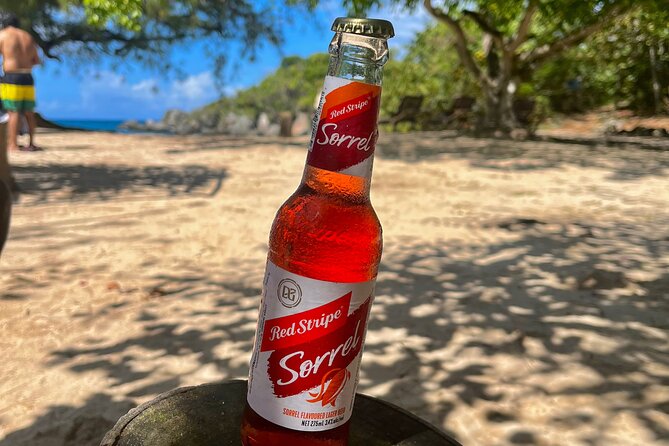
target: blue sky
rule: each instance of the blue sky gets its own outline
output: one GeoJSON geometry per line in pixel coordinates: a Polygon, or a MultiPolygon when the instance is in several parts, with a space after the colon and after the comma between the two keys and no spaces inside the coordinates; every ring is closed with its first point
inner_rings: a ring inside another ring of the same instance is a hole
{"type": "MultiPolygon", "coordinates": [[[[37,88],[38,111],[50,119],[158,119],[170,108],[192,110],[215,100],[223,94],[232,94],[235,90],[253,85],[275,70],[284,56],[294,55],[305,56],[325,51],[332,36],[330,29],[333,19],[347,14],[340,4],[332,0],[324,2],[312,13],[295,9],[293,20],[284,34],[285,40],[279,49],[268,44],[259,48],[255,62],[243,61],[237,69],[229,69],[221,89],[217,83],[202,46],[197,43],[176,47],[170,56],[181,68],[183,75],[165,74],[137,65],[114,67],[111,60],[102,60],[94,66],[85,64],[80,67],[66,61],[45,60],[43,67],[36,67],[34,72],[37,88]]],[[[410,42],[416,32],[423,29],[430,19],[421,7],[412,13],[393,8],[370,11],[369,17],[392,20],[397,36],[390,41],[392,51],[398,52],[402,46],[410,42]]],[[[240,55],[240,50],[229,44],[231,61],[240,55]]]]}

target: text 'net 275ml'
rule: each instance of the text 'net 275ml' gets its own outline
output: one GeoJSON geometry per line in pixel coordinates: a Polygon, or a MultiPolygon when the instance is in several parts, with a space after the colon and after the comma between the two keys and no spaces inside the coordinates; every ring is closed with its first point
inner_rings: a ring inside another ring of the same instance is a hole
{"type": "Polygon", "coordinates": [[[247,401],[242,423],[242,443],[246,446],[347,446],[349,426],[366,329],[382,247],[381,226],[370,202],[369,195],[373,157],[378,133],[377,129],[383,64],[388,60],[387,39],[394,35],[391,23],[384,20],[340,18],[333,23],[335,35],[329,46],[330,62],[314,124],[303,178],[296,192],[281,206],[272,225],[260,313],[251,365],[247,401]]]}

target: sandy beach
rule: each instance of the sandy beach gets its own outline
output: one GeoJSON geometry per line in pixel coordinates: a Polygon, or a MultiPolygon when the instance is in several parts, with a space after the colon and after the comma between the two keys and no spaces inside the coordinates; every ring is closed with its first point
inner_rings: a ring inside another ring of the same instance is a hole
{"type": "MultiPolygon", "coordinates": [[[[669,443],[669,151],[625,147],[466,138],[440,133],[381,135],[371,196],[384,228],[385,247],[358,390],[399,405],[455,436],[464,445],[616,446],[657,446],[669,443]]],[[[47,152],[10,154],[22,193],[14,209],[12,229],[0,266],[0,446],[97,446],[105,432],[129,409],[175,387],[246,376],[255,327],[270,224],[278,207],[297,187],[305,159],[307,138],[282,139],[205,136],[179,137],[53,131],[38,135],[47,152]]]]}

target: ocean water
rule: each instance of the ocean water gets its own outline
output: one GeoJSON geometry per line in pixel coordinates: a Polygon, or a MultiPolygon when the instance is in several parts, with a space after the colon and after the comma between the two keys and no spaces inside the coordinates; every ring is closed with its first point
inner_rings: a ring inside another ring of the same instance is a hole
{"type": "Polygon", "coordinates": [[[123,121],[121,120],[79,120],[55,119],[51,122],[67,127],[81,129],[98,131],[119,132],[118,128],[123,121]]]}
{"type": "Polygon", "coordinates": [[[120,129],[119,126],[125,121],[121,120],[83,120],[61,119],[50,119],[50,121],[65,127],[93,131],[100,131],[120,133],[147,133],[126,129],[120,129]]]}

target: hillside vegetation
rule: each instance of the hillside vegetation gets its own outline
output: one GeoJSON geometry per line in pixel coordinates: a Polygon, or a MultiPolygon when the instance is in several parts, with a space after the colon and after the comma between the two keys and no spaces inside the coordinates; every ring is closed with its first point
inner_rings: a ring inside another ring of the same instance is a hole
{"type": "MultiPolygon", "coordinates": [[[[526,72],[517,82],[516,97],[531,97],[546,112],[574,113],[587,111],[605,105],[628,108],[638,113],[666,113],[669,106],[669,28],[653,26],[657,18],[638,13],[619,20],[579,46],[570,50],[533,72],[526,72]]],[[[437,112],[449,106],[456,97],[465,95],[477,97],[479,105],[483,103],[479,87],[459,61],[450,31],[443,25],[434,24],[418,34],[408,46],[399,51],[391,46],[392,53],[403,55],[391,59],[385,67],[381,116],[388,116],[396,110],[403,96],[410,95],[424,95],[423,110],[437,112]]],[[[272,120],[282,111],[311,113],[327,71],[328,54],[320,53],[304,58],[294,56],[286,57],[276,71],[254,86],[219,100],[194,113],[222,116],[227,113],[242,114],[254,119],[262,112],[267,112],[272,120]]],[[[477,58],[486,57],[480,43],[484,38],[480,34],[477,40],[470,44],[477,58]]]]}

